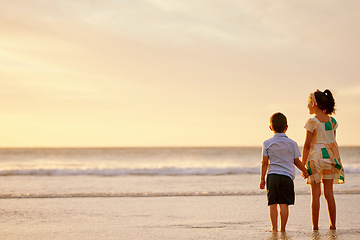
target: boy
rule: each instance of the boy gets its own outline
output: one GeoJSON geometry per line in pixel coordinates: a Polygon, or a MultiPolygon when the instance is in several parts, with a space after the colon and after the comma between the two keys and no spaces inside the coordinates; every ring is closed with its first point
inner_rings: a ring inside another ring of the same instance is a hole
{"type": "Polygon", "coordinates": [[[309,175],[307,170],[299,159],[301,155],[297,143],[287,137],[285,133],[288,127],[286,117],[281,113],[274,113],[270,119],[270,129],[274,132],[274,136],[263,143],[261,173],[260,189],[264,189],[266,184],[270,218],[273,232],[278,232],[277,221],[278,212],[277,207],[279,203],[280,209],[281,232],[285,231],[285,229],[288,217],[288,205],[293,205],[295,200],[294,185],[293,180],[295,177],[295,164],[303,173],[303,175],[306,179],[309,175]],[[267,178],[265,183],[265,176],[267,172],[267,178]]]}

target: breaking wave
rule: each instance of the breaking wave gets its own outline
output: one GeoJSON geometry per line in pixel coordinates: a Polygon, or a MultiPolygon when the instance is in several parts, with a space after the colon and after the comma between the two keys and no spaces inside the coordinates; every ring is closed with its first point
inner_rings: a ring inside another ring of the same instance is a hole
{"type": "Polygon", "coordinates": [[[185,175],[183,176],[196,175],[219,175],[242,174],[259,174],[259,167],[249,168],[230,167],[224,168],[207,167],[195,168],[162,167],[164,168],[120,168],[116,169],[106,168],[78,168],[72,169],[68,168],[60,169],[57,168],[53,169],[6,169],[0,170],[0,176],[18,176],[22,175],[27,176],[27,175],[44,176],[70,176],[83,175],[106,176],[114,176],[137,175],[142,175],[146,176],[159,175],[178,176],[185,175]]]}
{"type": "MultiPolygon", "coordinates": [[[[222,168],[218,167],[199,167],[195,168],[163,167],[161,168],[47,168],[25,169],[4,169],[0,170],[0,176],[27,176],[31,175],[38,176],[75,176],[80,175],[107,176],[124,176],[128,175],[147,176],[180,176],[203,175],[229,175],[252,174],[260,174],[260,167],[250,167],[246,168],[242,167],[226,167],[222,168]]],[[[344,168],[346,173],[360,173],[360,167],[356,166],[349,166],[344,168]]],[[[298,169],[296,173],[300,173],[298,169]]]]}

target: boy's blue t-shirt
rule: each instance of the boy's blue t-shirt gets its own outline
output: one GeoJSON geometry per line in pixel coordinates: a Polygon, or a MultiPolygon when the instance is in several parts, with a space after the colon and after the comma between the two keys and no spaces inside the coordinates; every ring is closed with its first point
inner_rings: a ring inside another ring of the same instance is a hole
{"type": "Polygon", "coordinates": [[[295,172],[294,159],[301,157],[301,154],[297,143],[293,140],[287,137],[285,133],[275,133],[273,137],[263,142],[262,156],[268,156],[270,161],[268,169],[268,174],[275,174],[284,175],[290,177],[293,181],[295,178],[295,172]]]}

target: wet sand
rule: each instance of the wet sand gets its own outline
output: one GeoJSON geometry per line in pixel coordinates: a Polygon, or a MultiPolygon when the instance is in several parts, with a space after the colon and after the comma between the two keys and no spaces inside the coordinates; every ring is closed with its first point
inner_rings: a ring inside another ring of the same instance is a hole
{"type": "Polygon", "coordinates": [[[336,197],[338,213],[336,231],[328,231],[329,224],[325,202],[322,196],[320,219],[320,230],[316,232],[311,231],[310,207],[310,195],[297,195],[295,205],[290,207],[290,214],[286,233],[273,233],[269,231],[271,227],[268,212],[265,195],[190,197],[162,197],[120,198],[116,197],[80,198],[38,198],[16,199],[0,199],[1,205],[0,235],[2,239],[140,239],[297,239],[358,239],[360,235],[360,194],[338,194],[336,197]]]}

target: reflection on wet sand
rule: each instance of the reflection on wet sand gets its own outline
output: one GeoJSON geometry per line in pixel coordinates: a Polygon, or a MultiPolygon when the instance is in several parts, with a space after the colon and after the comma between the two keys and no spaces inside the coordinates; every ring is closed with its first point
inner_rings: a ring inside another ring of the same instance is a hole
{"type": "MultiPolygon", "coordinates": [[[[338,239],[338,235],[336,231],[337,230],[330,230],[326,232],[326,233],[318,231],[314,231],[310,232],[309,230],[309,235],[305,237],[306,239],[317,240],[324,239],[329,240],[333,240],[338,239]],[[311,238],[306,238],[309,236],[311,238]]],[[[271,234],[268,238],[268,240],[287,240],[294,239],[294,237],[297,239],[300,236],[294,236],[293,237],[294,233],[288,232],[271,232],[271,234]]]]}

